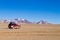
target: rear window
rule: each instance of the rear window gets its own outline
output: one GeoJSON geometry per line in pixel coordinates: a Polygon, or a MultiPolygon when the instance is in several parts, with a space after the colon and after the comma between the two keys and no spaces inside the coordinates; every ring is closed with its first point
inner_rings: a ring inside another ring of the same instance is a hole
{"type": "Polygon", "coordinates": [[[10,24],[17,24],[14,22],[10,22],[10,24]]]}

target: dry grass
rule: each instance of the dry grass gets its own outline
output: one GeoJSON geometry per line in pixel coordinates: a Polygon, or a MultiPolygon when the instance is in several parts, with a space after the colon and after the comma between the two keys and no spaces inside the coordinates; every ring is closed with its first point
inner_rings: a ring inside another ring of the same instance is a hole
{"type": "Polygon", "coordinates": [[[21,28],[19,29],[8,29],[7,25],[8,26],[7,22],[6,24],[1,23],[0,26],[0,39],[3,40],[60,40],[60,24],[52,24],[54,25],[50,24],[21,24],[21,28]]]}

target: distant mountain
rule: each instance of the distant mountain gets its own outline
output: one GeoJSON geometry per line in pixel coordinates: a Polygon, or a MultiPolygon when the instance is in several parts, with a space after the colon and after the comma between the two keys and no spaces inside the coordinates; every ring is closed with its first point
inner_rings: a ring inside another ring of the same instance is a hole
{"type": "Polygon", "coordinates": [[[37,22],[31,22],[26,19],[22,19],[16,18],[17,19],[9,20],[3,20],[4,23],[15,22],[20,23],[24,23],[35,24],[51,24],[46,21],[42,20],[41,20],[37,22]]]}
{"type": "Polygon", "coordinates": [[[40,20],[40,21],[36,23],[38,24],[51,24],[47,22],[48,21],[40,20]]]}
{"type": "Polygon", "coordinates": [[[4,23],[13,22],[24,23],[33,23],[25,19],[14,19],[12,20],[4,20],[4,23]]]}
{"type": "Polygon", "coordinates": [[[17,18],[17,20],[15,19],[17,22],[22,23],[33,23],[31,22],[26,19],[22,19],[18,20],[17,18]]]}

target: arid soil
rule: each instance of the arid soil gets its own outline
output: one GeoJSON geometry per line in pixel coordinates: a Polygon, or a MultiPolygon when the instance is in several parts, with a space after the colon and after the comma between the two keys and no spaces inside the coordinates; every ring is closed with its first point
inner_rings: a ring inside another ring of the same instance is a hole
{"type": "Polygon", "coordinates": [[[0,40],[60,40],[60,24],[21,24],[21,28],[19,29],[8,29],[8,23],[0,23],[0,40]]]}

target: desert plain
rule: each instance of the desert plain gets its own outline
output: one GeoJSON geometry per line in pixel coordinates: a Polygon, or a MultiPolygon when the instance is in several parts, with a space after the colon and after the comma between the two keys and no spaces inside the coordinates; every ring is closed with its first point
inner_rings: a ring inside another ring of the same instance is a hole
{"type": "Polygon", "coordinates": [[[0,23],[0,40],[60,40],[60,24],[19,24],[21,25],[20,29],[8,29],[8,23],[0,23]]]}

